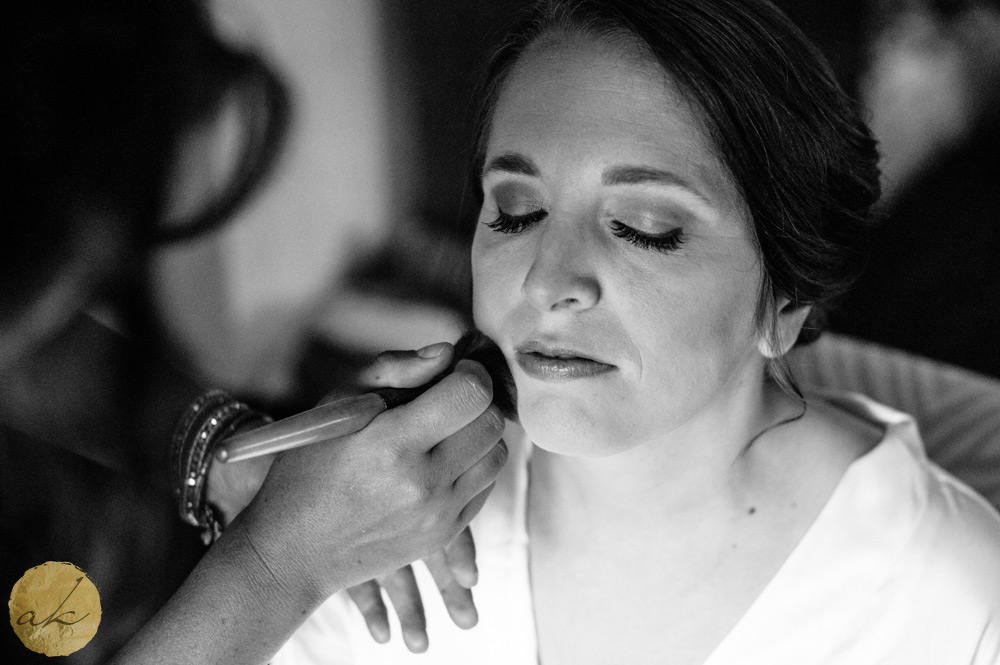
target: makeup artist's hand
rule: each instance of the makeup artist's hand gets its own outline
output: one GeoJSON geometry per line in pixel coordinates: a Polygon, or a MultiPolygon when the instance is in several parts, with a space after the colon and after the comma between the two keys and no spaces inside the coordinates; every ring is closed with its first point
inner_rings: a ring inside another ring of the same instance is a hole
{"type": "MultiPolygon", "coordinates": [[[[267,662],[303,621],[332,593],[377,577],[424,556],[436,561],[467,561],[467,565],[454,565],[467,590],[474,575],[471,540],[460,538],[447,553],[434,555],[458,536],[482,506],[507,456],[506,446],[500,441],[504,421],[493,402],[492,381],[482,365],[465,360],[414,401],[381,413],[359,433],[278,454],[258,494],[213,545],[172,598],[116,656],[115,663],[214,662],[267,662]]],[[[437,358],[386,356],[362,380],[371,385],[408,385],[403,378],[419,381],[436,375],[448,367],[452,350],[448,345],[437,358]]],[[[412,625],[413,610],[401,610],[406,625],[412,625]]],[[[451,591],[444,591],[449,607],[462,607],[462,601],[449,601],[451,591]]],[[[405,583],[397,587],[410,594],[405,583]]]]}
{"type": "MultiPolygon", "coordinates": [[[[322,599],[338,590],[377,577],[418,558],[427,557],[454,540],[482,506],[506,458],[506,448],[500,439],[504,420],[492,402],[492,382],[480,364],[465,360],[414,401],[384,412],[358,433],[335,440],[280,453],[273,463],[261,490],[224,536],[238,533],[249,539],[270,574],[293,587],[294,595],[316,594],[322,599]]],[[[419,357],[417,352],[385,355],[357,379],[361,388],[385,385],[404,387],[425,383],[449,365],[452,346],[444,345],[438,357],[419,357]]],[[[453,563],[456,571],[442,593],[459,615],[469,617],[467,588],[475,578],[471,541],[466,538],[436,560],[453,563]]],[[[408,626],[412,621],[409,609],[402,610],[408,626]]]]}
{"type": "MultiPolygon", "coordinates": [[[[363,615],[373,639],[383,644],[390,639],[388,613],[381,590],[385,590],[399,619],[403,640],[409,650],[416,653],[427,650],[428,641],[423,603],[411,566],[407,565],[390,573],[349,588],[348,593],[363,615]]],[[[478,616],[471,590],[476,583],[475,548],[471,531],[466,527],[454,541],[424,559],[452,619],[457,626],[468,630],[478,622],[478,616]]],[[[434,379],[451,360],[453,348],[445,343],[417,351],[394,351],[381,354],[376,362],[364,370],[355,380],[354,393],[381,387],[417,387],[434,379]]]]}
{"type": "MultiPolygon", "coordinates": [[[[380,591],[384,588],[398,616],[405,644],[413,652],[425,651],[428,642],[423,606],[412,568],[408,565],[351,588],[347,591],[364,616],[373,638],[382,644],[390,639],[388,612],[380,591]]],[[[321,403],[366,392],[379,387],[414,387],[426,384],[441,374],[450,364],[454,351],[450,344],[437,344],[418,351],[393,351],[383,353],[350,383],[327,395],[321,403]]],[[[450,616],[458,627],[471,628],[477,623],[478,617],[471,591],[477,580],[474,543],[471,532],[466,527],[454,541],[424,559],[438,587],[450,616]]],[[[250,503],[264,482],[275,455],[243,460],[238,464],[212,464],[208,483],[208,500],[218,508],[227,522],[231,521],[250,503]]]]}
{"type": "MultiPolygon", "coordinates": [[[[441,343],[416,351],[391,351],[380,354],[374,363],[365,368],[351,381],[328,394],[318,404],[323,404],[343,398],[364,393],[379,387],[414,387],[426,384],[446,370],[451,361],[454,350],[451,344],[441,343]]],[[[206,485],[206,499],[217,509],[216,514],[227,526],[251,502],[261,488],[276,454],[245,459],[233,464],[212,463],[206,485]]],[[[467,564],[458,565],[474,566],[474,562],[470,560],[467,564]]]]}

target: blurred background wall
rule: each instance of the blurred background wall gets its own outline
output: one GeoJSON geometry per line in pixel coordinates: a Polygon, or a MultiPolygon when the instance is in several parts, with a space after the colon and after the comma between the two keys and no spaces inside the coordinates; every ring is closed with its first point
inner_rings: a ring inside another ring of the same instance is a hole
{"type": "Polygon", "coordinates": [[[832,320],[834,329],[1000,377],[1000,349],[996,332],[1000,326],[1000,126],[1000,3],[995,0],[870,0],[862,42],[858,92],[869,113],[883,156],[882,223],[875,229],[873,262],[832,320]]]}

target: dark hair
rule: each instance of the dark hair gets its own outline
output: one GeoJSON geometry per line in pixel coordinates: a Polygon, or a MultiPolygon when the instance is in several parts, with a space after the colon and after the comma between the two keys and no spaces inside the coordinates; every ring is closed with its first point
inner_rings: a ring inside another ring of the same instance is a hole
{"type": "Polygon", "coordinates": [[[562,31],[640,44],[670,75],[688,99],[700,112],[716,151],[745,200],[765,272],[757,312],[758,325],[764,326],[777,296],[786,296],[794,307],[813,306],[796,344],[809,343],[820,334],[828,305],[847,291],[867,263],[870,209],[880,195],[877,146],[854,105],[837,84],[822,56],[780,10],[763,0],[544,0],[530,6],[495,52],[483,78],[477,127],[474,180],[481,201],[480,181],[494,108],[512,68],[527,48],[544,34],[562,31]]]}
{"type": "Polygon", "coordinates": [[[257,55],[225,44],[212,30],[206,4],[199,0],[47,0],[43,2],[17,2],[7,13],[3,44],[3,87],[6,98],[3,160],[9,175],[0,269],[5,294],[0,302],[2,316],[16,321],[20,311],[69,261],[81,237],[101,236],[135,254],[159,242],[190,237],[224,221],[266,174],[282,142],[287,116],[286,92],[280,80],[257,55]],[[176,160],[179,139],[199,123],[212,118],[224,100],[235,98],[242,115],[243,151],[227,182],[191,218],[168,221],[165,200],[176,160]]]}

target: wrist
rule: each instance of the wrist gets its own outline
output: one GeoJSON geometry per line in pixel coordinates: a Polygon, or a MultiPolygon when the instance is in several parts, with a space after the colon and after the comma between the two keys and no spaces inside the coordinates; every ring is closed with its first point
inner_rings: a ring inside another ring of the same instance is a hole
{"type": "MultiPolygon", "coordinates": [[[[173,435],[170,473],[180,516],[187,523],[200,529],[205,545],[209,544],[220,535],[222,526],[208,493],[208,479],[214,464],[214,453],[219,443],[237,432],[271,422],[270,418],[253,410],[220,390],[211,390],[198,398],[187,408],[177,425],[173,435]]],[[[229,499],[226,484],[222,483],[223,495],[229,499]]]]}
{"type": "Polygon", "coordinates": [[[216,508],[216,513],[223,525],[228,526],[239,512],[236,508],[237,501],[231,486],[232,482],[231,477],[233,471],[223,464],[213,462],[209,470],[206,481],[205,499],[208,503],[216,508]]]}
{"type": "Polygon", "coordinates": [[[336,553],[317,558],[310,555],[311,547],[301,532],[290,533],[280,525],[261,517],[257,510],[252,507],[242,513],[227,529],[218,544],[228,540],[226,547],[241,561],[240,566],[246,578],[261,590],[261,596],[278,598],[278,604],[291,608],[303,618],[314,610],[333,594],[349,585],[342,571],[340,558],[336,553]],[[316,566],[316,560],[321,560],[323,564],[316,566]]]}
{"type": "Polygon", "coordinates": [[[252,500],[262,485],[274,458],[272,456],[244,460],[236,463],[225,463],[213,461],[209,469],[206,484],[206,501],[217,508],[224,526],[230,524],[252,500]]]}

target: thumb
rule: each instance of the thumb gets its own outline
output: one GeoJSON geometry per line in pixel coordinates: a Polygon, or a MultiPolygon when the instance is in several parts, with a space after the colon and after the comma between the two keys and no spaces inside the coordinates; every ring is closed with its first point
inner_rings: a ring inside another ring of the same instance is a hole
{"type": "Polygon", "coordinates": [[[426,384],[448,369],[454,354],[454,347],[445,341],[416,350],[396,351],[386,351],[379,354],[374,361],[359,372],[352,382],[335,390],[323,399],[324,403],[346,396],[360,393],[383,387],[404,388],[418,387],[426,384]]]}

